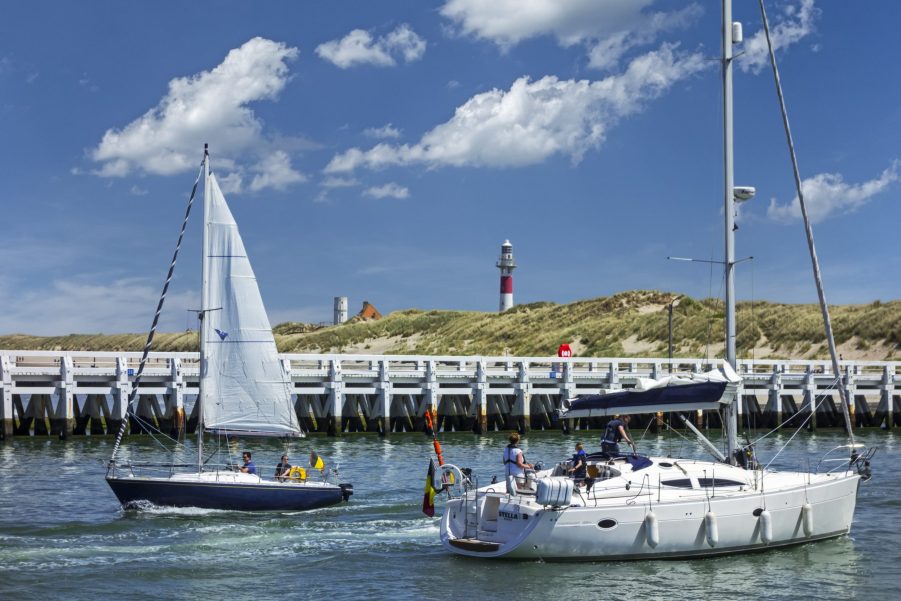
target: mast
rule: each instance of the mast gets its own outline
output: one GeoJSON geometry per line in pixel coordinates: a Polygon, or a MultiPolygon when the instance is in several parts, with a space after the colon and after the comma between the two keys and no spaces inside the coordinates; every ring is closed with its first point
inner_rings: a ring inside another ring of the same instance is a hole
{"type": "Polygon", "coordinates": [[[207,247],[208,241],[208,222],[210,215],[210,192],[209,179],[210,175],[208,146],[205,142],[203,163],[204,183],[203,224],[202,234],[201,297],[199,316],[200,320],[199,335],[200,370],[199,387],[197,401],[200,405],[197,412],[198,417],[197,428],[197,465],[198,473],[202,472],[203,462],[203,433],[204,429],[203,414],[203,377],[207,369],[207,362],[205,350],[206,328],[205,312],[208,307],[208,251],[207,247]]]}
{"type": "MultiPolygon", "coordinates": [[[[724,121],[724,192],[725,266],[725,296],[726,306],[725,325],[726,335],[725,342],[726,360],[737,372],[736,349],[734,267],[735,269],[734,224],[733,103],[732,0],[722,0],[722,50],[724,121]]],[[[735,464],[734,453],[737,446],[737,417],[736,402],[740,402],[737,394],[735,401],[724,409],[724,425],[727,441],[727,459],[729,463],[735,464]]]]}

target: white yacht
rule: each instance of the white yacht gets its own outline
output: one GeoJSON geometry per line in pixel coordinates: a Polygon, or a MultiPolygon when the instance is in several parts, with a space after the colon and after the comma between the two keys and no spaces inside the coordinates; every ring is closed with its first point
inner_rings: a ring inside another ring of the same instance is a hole
{"type": "MultiPolygon", "coordinates": [[[[716,459],[712,461],[598,453],[588,456],[587,477],[577,481],[567,475],[568,463],[525,473],[508,492],[506,482],[481,486],[470,470],[444,464],[431,485],[449,493],[440,528],[441,541],[448,551],[467,556],[569,560],[613,560],[698,557],[765,549],[846,535],[851,530],[859,484],[870,477],[871,451],[862,451],[854,441],[847,394],[842,380],[796,160],[793,167],[835,378],[850,442],[826,454],[811,472],[778,472],[759,465],[751,445],[740,447],[737,442],[736,397],[741,378],[735,373],[734,202],[749,199],[754,188],[734,185],[732,125],[732,45],[741,42],[741,25],[732,22],[731,0],[723,0],[724,198],[726,308],[725,331],[726,362],[722,368],[705,374],[642,382],[638,388],[578,398],[565,402],[559,413],[564,419],[625,414],[711,410],[720,410],[727,441],[724,453],[694,430],[716,459]]],[[[763,17],[789,148],[795,158],[765,13],[763,17]]]]}
{"type": "MultiPolygon", "coordinates": [[[[738,449],[734,466],[720,453],[718,461],[651,457],[634,453],[616,456],[599,453],[588,455],[587,478],[578,481],[568,475],[570,462],[562,462],[549,469],[530,471],[517,481],[514,494],[508,493],[505,481],[478,488],[470,471],[445,463],[443,473],[454,472],[454,478],[436,478],[435,488],[445,488],[450,494],[440,525],[441,541],[449,551],[467,556],[560,560],[614,560],[710,556],[807,542],[847,534],[851,528],[860,479],[869,477],[869,455],[856,455],[849,461],[843,445],[821,463],[836,468],[822,473],[773,471],[759,465],[750,448],[738,449]]],[[[721,369],[703,375],[643,382],[641,389],[584,397],[572,401],[561,412],[561,418],[594,417],[622,412],[641,413],[706,409],[733,403],[739,379],[726,363],[721,369]]]]}

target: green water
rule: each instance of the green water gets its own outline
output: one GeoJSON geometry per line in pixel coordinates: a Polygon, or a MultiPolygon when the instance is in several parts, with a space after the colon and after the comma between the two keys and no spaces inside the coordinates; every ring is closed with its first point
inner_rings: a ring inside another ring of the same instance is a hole
{"type": "MultiPolygon", "coordinates": [[[[706,560],[583,564],[473,560],[447,554],[438,541],[438,518],[426,518],[419,510],[432,441],[418,434],[383,439],[371,436],[305,439],[290,448],[296,462],[313,449],[340,468],[342,481],[352,481],[356,492],[349,503],[312,512],[259,514],[188,509],[122,511],[102,476],[113,443],[110,438],[19,439],[0,445],[0,599],[478,599],[760,599],[901,599],[901,545],[895,527],[901,504],[901,477],[892,467],[900,452],[895,435],[876,431],[860,435],[861,442],[881,448],[874,461],[874,479],[862,486],[851,536],[785,549],[706,560]]],[[[446,461],[475,468],[483,484],[503,472],[500,459],[505,435],[450,434],[441,436],[446,461]]],[[[536,433],[524,438],[526,460],[552,462],[567,458],[576,440],[584,440],[589,451],[597,447],[599,432],[578,434],[536,433]]],[[[774,463],[783,469],[802,468],[845,439],[836,431],[799,436],[774,463]]],[[[643,438],[640,452],[705,456],[674,438],[643,438]]],[[[263,442],[251,445],[258,466],[276,462],[283,448],[278,442],[263,442]]],[[[148,440],[135,437],[126,444],[126,454],[146,456],[156,454],[148,440]]],[[[785,434],[761,444],[758,451],[765,462],[789,437],[785,434]]]]}

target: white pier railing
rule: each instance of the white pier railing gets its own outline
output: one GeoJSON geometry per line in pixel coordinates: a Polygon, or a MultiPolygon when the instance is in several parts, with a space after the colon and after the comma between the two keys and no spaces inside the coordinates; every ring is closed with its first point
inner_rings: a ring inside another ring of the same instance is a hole
{"type": "MultiPolygon", "coordinates": [[[[634,386],[638,378],[661,376],[670,372],[701,371],[711,368],[711,362],[703,359],[674,359],[672,365],[664,358],[580,358],[307,354],[284,354],[281,358],[294,383],[297,413],[306,429],[338,434],[344,431],[397,431],[422,430],[425,410],[435,411],[440,428],[483,431],[501,428],[556,428],[555,412],[563,398],[634,386]]],[[[141,353],[21,351],[0,351],[0,436],[55,434],[61,435],[114,433],[126,415],[126,406],[141,353]]],[[[814,411],[813,425],[833,425],[838,398],[829,361],[781,360],[743,360],[738,365],[743,379],[741,413],[765,424],[777,424],[790,414],[814,411]],[[832,396],[828,403],[818,403],[823,395],[832,396]]],[[[194,353],[152,353],[135,401],[135,411],[141,419],[178,434],[193,430],[196,418],[193,412],[198,380],[198,355],[194,353]]],[[[841,374],[849,389],[857,424],[893,426],[901,392],[898,362],[844,361],[841,374]]]]}

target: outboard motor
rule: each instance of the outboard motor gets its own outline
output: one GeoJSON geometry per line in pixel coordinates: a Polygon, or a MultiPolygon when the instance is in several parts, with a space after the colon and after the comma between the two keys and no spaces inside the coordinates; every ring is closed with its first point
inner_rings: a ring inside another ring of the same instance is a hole
{"type": "Polygon", "coordinates": [[[353,494],[353,484],[349,483],[340,483],[339,486],[341,490],[342,497],[344,501],[348,501],[349,497],[353,494]]]}

